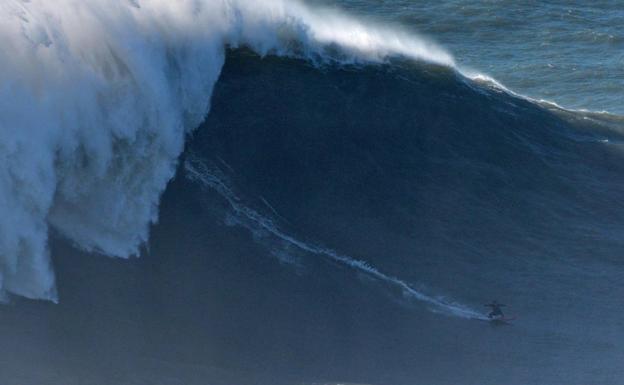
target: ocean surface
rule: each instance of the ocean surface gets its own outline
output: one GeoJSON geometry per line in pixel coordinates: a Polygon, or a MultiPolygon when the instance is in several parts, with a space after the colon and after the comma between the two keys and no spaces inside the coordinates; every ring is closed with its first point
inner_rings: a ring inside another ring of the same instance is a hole
{"type": "Polygon", "coordinates": [[[525,1],[501,0],[485,1],[443,0],[433,3],[424,1],[404,0],[373,1],[369,0],[340,0],[336,1],[314,0],[315,4],[338,7],[364,19],[382,21],[436,41],[454,55],[457,64],[466,70],[489,75],[513,91],[537,99],[556,103],[566,108],[608,112],[623,115],[622,95],[624,87],[624,34],[621,27],[624,23],[624,4],[611,0],[590,2],[574,0],[525,1]]]}
{"type": "Polygon", "coordinates": [[[616,1],[568,2],[307,0],[197,0],[191,1],[117,0],[0,1],[0,385],[326,385],[349,384],[402,385],[619,385],[624,383],[624,321],[620,316],[624,303],[624,65],[624,5],[616,1]],[[493,300],[505,303],[509,324],[490,323],[485,305],[493,300]]]}

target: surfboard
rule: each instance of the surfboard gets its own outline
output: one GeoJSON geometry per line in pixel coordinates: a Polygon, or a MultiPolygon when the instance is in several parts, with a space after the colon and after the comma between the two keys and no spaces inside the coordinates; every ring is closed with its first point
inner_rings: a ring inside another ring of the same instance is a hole
{"type": "Polygon", "coordinates": [[[513,323],[510,321],[514,321],[518,318],[514,316],[510,317],[508,317],[488,318],[487,316],[482,316],[484,317],[475,317],[474,319],[484,322],[487,322],[494,325],[504,325],[513,323]]]}
{"type": "Polygon", "coordinates": [[[518,317],[513,316],[515,317],[500,317],[492,318],[488,320],[490,323],[497,324],[507,324],[512,323],[510,322],[514,320],[518,317]]]}

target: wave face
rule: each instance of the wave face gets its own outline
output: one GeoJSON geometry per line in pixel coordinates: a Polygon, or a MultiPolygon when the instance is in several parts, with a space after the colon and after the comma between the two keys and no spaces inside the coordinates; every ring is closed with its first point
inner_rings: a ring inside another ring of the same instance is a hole
{"type": "Polygon", "coordinates": [[[159,197],[173,175],[187,135],[200,124],[208,112],[211,93],[223,64],[225,47],[245,45],[262,54],[275,53],[310,57],[315,60],[378,61],[389,55],[398,54],[451,65],[452,57],[432,45],[406,34],[363,25],[334,13],[314,12],[294,1],[185,1],[172,4],[161,1],[64,1],[51,4],[41,1],[26,2],[11,0],[0,5],[0,49],[3,59],[0,65],[0,152],[3,156],[0,171],[0,199],[3,216],[0,225],[0,291],[35,298],[56,300],[55,285],[47,244],[50,229],[54,229],[82,249],[124,258],[139,253],[139,246],[148,240],[149,224],[156,222],[159,197]]]}
{"type": "MultiPolygon", "coordinates": [[[[468,80],[452,69],[399,59],[373,66],[327,65],[318,68],[297,58],[260,57],[246,50],[231,50],[216,88],[210,113],[187,147],[181,172],[185,191],[197,189],[205,211],[236,231],[247,229],[254,243],[265,249],[249,254],[275,258],[301,277],[279,288],[277,296],[300,298],[294,293],[314,291],[313,299],[277,301],[287,314],[241,306],[241,317],[272,320],[264,330],[277,341],[275,349],[260,349],[266,361],[284,364],[267,383],[291,383],[306,378],[347,380],[358,383],[413,384],[416,377],[428,384],[503,382],[517,384],[581,384],[593,381],[616,385],[621,374],[616,363],[624,357],[616,342],[622,337],[620,323],[602,316],[615,304],[621,304],[621,260],[624,208],[619,199],[622,194],[622,121],[618,117],[551,110],[497,88],[468,80]],[[483,301],[494,296],[512,302],[510,314],[519,314],[521,321],[501,334],[484,330],[479,322],[483,301]],[[387,301],[418,315],[414,318],[389,311],[387,301]],[[301,349],[290,361],[279,353],[291,346],[301,349]],[[315,322],[328,329],[325,335],[315,334],[315,322]],[[358,306],[371,307],[372,316],[358,306]],[[374,352],[362,359],[361,351],[374,352]],[[315,341],[301,339],[313,334],[315,341]]],[[[270,308],[275,303],[261,295],[244,294],[270,308]]],[[[281,281],[280,275],[268,274],[268,280],[281,281]]],[[[186,200],[174,193],[171,199],[186,200]]]]}
{"type": "MultiPolygon", "coordinates": [[[[233,215],[278,238],[293,237],[301,241],[320,242],[375,267],[395,266],[384,274],[406,277],[408,282],[438,286],[472,304],[482,297],[479,268],[485,265],[498,290],[505,290],[497,275],[517,280],[510,272],[557,271],[567,264],[609,267],[622,244],[619,237],[624,210],[617,197],[624,192],[618,177],[623,173],[621,119],[547,109],[497,89],[475,84],[450,69],[399,60],[378,67],[328,66],[319,70],[295,59],[259,58],[246,51],[232,51],[216,92],[212,112],[189,146],[185,171],[190,178],[214,190],[229,201],[233,215]],[[586,245],[597,243],[605,246],[587,255],[586,245]],[[457,276],[465,276],[465,287],[455,288],[457,276]]],[[[321,250],[303,250],[322,255],[321,250]]],[[[522,295],[536,295],[529,290],[522,295]]]]}
{"type": "MultiPolygon", "coordinates": [[[[377,66],[324,66],[319,69],[299,59],[258,56],[246,50],[230,50],[207,120],[189,144],[182,174],[205,193],[204,205],[227,225],[246,228],[269,255],[297,270],[329,277],[337,267],[349,271],[344,279],[361,278],[343,286],[372,286],[422,315],[424,309],[464,321],[441,332],[454,336],[454,327],[471,329],[464,319],[481,317],[483,300],[492,296],[514,300],[514,311],[522,315],[522,330],[511,334],[527,343],[492,348],[490,336],[483,336],[485,343],[458,336],[475,356],[510,355],[510,360],[492,359],[500,367],[483,370],[503,379],[505,371],[515,371],[518,384],[582,383],[598,372],[604,372],[601,382],[614,383],[613,358],[623,354],[613,343],[620,335],[618,321],[607,321],[599,315],[614,303],[622,303],[613,287],[622,279],[621,260],[624,207],[618,200],[622,193],[622,121],[618,117],[551,110],[488,85],[473,83],[452,69],[399,59],[377,66]],[[552,357],[559,357],[569,372],[552,378],[552,357]],[[583,330],[587,324],[598,325],[594,331],[583,330]]],[[[407,383],[419,372],[433,384],[471,379],[465,383],[480,383],[490,377],[467,375],[424,375],[438,371],[430,368],[410,369],[399,365],[391,383],[407,383]]],[[[433,357],[470,362],[452,343],[444,342],[430,353],[433,357]]],[[[374,320],[365,325],[366,336],[382,333],[374,320]]],[[[353,378],[362,381],[380,378],[382,371],[353,378]]],[[[413,328],[430,328],[428,321],[415,321],[413,328]]],[[[409,338],[405,327],[397,333],[397,338],[409,338]]],[[[474,362],[481,370],[489,365],[474,362]]]]}

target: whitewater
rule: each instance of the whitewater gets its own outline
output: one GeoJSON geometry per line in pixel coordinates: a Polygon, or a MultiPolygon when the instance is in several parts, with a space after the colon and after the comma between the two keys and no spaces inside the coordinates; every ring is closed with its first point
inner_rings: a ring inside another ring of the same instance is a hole
{"type": "Polygon", "coordinates": [[[395,54],[452,68],[454,62],[452,56],[425,39],[397,30],[362,23],[333,11],[309,8],[295,1],[276,0],[259,2],[242,0],[200,1],[143,1],[63,0],[54,2],[9,0],[0,3],[0,186],[0,291],[4,297],[8,293],[34,299],[58,301],[48,242],[51,232],[57,233],[82,250],[123,258],[139,254],[141,246],[148,240],[150,225],[157,221],[160,196],[174,174],[187,137],[209,113],[211,94],[224,62],[227,47],[247,47],[261,55],[274,54],[306,58],[315,63],[380,63],[395,54]]]}

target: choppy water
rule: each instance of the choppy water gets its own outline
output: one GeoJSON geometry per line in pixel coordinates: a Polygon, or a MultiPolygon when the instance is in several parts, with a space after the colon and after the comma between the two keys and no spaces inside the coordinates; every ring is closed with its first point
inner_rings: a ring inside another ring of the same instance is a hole
{"type": "Polygon", "coordinates": [[[426,35],[450,50],[460,65],[486,73],[513,90],[534,98],[552,101],[567,108],[603,111],[624,115],[624,11],[624,4],[619,1],[519,1],[507,0],[491,1],[443,0],[434,2],[408,0],[386,1],[350,0],[321,1],[325,4],[330,4],[371,19],[384,21],[426,35]]]}

